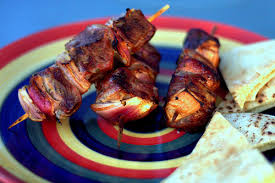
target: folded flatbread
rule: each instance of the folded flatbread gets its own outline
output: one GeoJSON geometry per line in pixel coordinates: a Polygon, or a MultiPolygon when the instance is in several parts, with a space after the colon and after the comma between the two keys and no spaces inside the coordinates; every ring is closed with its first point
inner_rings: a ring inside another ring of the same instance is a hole
{"type": "Polygon", "coordinates": [[[229,151],[232,149],[228,149],[228,151],[218,152],[213,153],[206,156],[200,157],[195,158],[184,161],[181,166],[177,169],[167,178],[162,182],[169,183],[274,183],[275,177],[273,168],[267,161],[260,152],[255,149],[248,149],[240,152],[232,153],[229,151]]]}
{"type": "Polygon", "coordinates": [[[265,114],[255,113],[233,113],[229,114],[224,114],[223,116],[237,129],[246,137],[248,141],[252,146],[252,147],[257,148],[261,151],[271,150],[269,149],[275,148],[275,116],[265,114]]]}
{"type": "Polygon", "coordinates": [[[271,182],[275,180],[275,175],[273,167],[272,167],[258,150],[252,148],[243,135],[236,129],[218,112],[216,112],[209,124],[204,134],[193,151],[171,175],[162,182],[167,183],[175,183],[179,182],[190,183],[232,183],[239,182],[246,183],[251,182],[255,183],[262,182],[271,182]]]}
{"type": "Polygon", "coordinates": [[[275,47],[275,40],[271,40],[253,44],[241,46],[225,52],[221,54],[220,70],[222,74],[227,86],[235,101],[239,106],[242,111],[262,110],[260,109],[270,107],[275,105],[275,53],[274,55],[275,47]]]}
{"type": "Polygon", "coordinates": [[[219,151],[223,151],[226,147],[233,147],[238,151],[249,148],[251,147],[246,138],[246,137],[235,128],[223,117],[221,113],[217,112],[216,112],[212,118],[206,129],[206,130],[203,135],[198,142],[196,146],[192,152],[191,155],[196,157],[215,152],[219,151]]]}
{"type": "Polygon", "coordinates": [[[275,89],[275,78],[274,78],[264,86],[258,93],[255,101],[250,101],[245,103],[243,109],[241,109],[237,103],[236,103],[231,94],[230,92],[226,95],[224,100],[220,101],[217,105],[216,111],[218,111],[222,113],[227,113],[246,112],[254,112],[256,113],[264,111],[270,108],[275,107],[275,93],[274,95],[275,89]]]}

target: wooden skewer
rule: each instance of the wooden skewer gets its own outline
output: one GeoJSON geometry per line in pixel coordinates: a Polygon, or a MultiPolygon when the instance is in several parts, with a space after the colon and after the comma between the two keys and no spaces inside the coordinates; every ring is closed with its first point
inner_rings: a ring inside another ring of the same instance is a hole
{"type": "Polygon", "coordinates": [[[178,116],[178,112],[176,111],[175,110],[173,117],[172,118],[172,122],[176,122],[175,121],[178,116]]]}
{"type": "Polygon", "coordinates": [[[217,30],[217,26],[215,24],[212,29],[210,34],[213,36],[215,34],[217,30]]]}
{"type": "Polygon", "coordinates": [[[26,113],[19,118],[11,125],[7,128],[9,129],[23,121],[28,118],[28,114],[26,113]]]}
{"type": "Polygon", "coordinates": [[[123,131],[124,127],[122,126],[124,126],[123,121],[120,121],[119,123],[119,127],[117,139],[117,145],[118,149],[120,149],[121,139],[122,141],[123,131]]]}
{"type": "Polygon", "coordinates": [[[160,9],[160,10],[150,17],[148,19],[149,22],[151,22],[163,13],[168,9],[170,8],[170,5],[166,4],[165,6],[160,9]]]}
{"type": "MultiPolygon", "coordinates": [[[[163,13],[168,9],[171,7],[168,4],[166,5],[153,15],[147,19],[149,20],[147,21],[151,22],[163,13]]],[[[28,114],[26,113],[19,118],[7,128],[9,129],[23,121],[28,118],[28,114]]],[[[122,129],[120,128],[118,136],[118,147],[120,146],[121,136],[122,138],[123,126],[122,129]]]]}

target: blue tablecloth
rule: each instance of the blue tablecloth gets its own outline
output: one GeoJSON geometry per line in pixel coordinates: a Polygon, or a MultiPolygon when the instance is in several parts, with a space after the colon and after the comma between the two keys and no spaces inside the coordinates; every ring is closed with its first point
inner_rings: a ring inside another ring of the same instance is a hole
{"type": "Polygon", "coordinates": [[[127,7],[131,8],[142,9],[144,13],[148,15],[154,13],[164,5],[168,3],[171,7],[164,15],[187,17],[216,21],[223,23],[232,25],[243,28],[270,38],[275,38],[275,0],[266,0],[262,1],[256,0],[138,0],[134,1],[128,0],[99,0],[95,1],[89,0],[74,1],[54,0],[45,1],[23,0],[11,1],[13,0],[0,0],[0,18],[1,22],[0,35],[0,48],[16,40],[33,33],[59,25],[83,20],[116,15],[120,15],[127,7]]]}

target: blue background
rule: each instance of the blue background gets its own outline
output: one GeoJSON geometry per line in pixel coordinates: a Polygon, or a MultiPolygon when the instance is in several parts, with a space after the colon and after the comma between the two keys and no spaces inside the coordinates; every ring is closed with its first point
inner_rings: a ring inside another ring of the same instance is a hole
{"type": "Polygon", "coordinates": [[[188,17],[215,21],[236,26],[258,33],[269,38],[275,38],[275,0],[194,0],[113,0],[83,0],[79,1],[59,0],[40,1],[26,0],[0,0],[0,18],[1,22],[0,35],[0,48],[16,40],[33,33],[59,25],[79,21],[102,17],[118,15],[125,11],[125,8],[131,8],[142,9],[145,14],[152,14],[166,4],[168,3],[172,6],[164,15],[175,16],[188,17]]]}

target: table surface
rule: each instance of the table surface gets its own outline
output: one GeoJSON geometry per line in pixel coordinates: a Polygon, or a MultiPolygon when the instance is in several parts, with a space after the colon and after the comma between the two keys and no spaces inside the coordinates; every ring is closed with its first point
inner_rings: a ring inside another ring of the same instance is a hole
{"type": "Polygon", "coordinates": [[[25,1],[0,0],[0,15],[1,19],[0,38],[0,48],[5,46],[14,41],[36,32],[56,26],[69,23],[103,17],[108,17],[121,14],[127,8],[141,9],[147,15],[153,14],[165,4],[170,4],[171,8],[164,14],[170,16],[176,16],[192,18],[215,21],[239,27],[262,35],[271,39],[275,37],[275,0],[266,0],[262,1],[256,0],[192,0],[142,0],[135,1],[125,0],[103,0],[97,1],[87,0],[77,1],[61,0],[35,1],[31,0],[25,1]]]}

